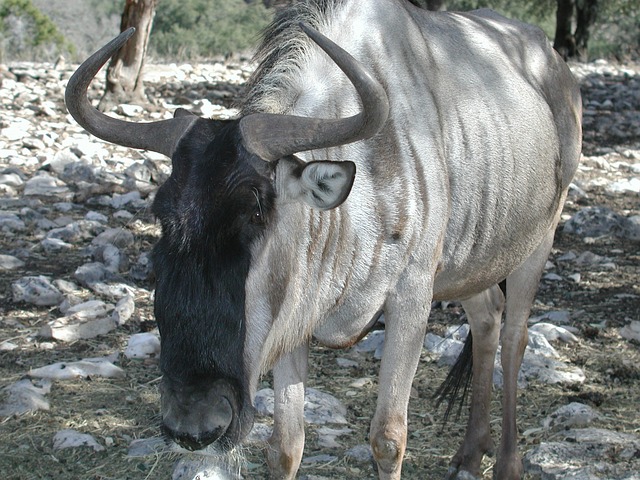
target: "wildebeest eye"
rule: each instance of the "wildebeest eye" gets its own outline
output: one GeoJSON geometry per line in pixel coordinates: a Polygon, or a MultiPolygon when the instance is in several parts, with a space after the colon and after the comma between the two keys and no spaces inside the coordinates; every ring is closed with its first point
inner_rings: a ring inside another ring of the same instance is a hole
{"type": "Polygon", "coordinates": [[[262,224],[264,223],[264,219],[262,213],[260,209],[258,209],[252,214],[251,218],[251,222],[255,224],[262,224]]]}

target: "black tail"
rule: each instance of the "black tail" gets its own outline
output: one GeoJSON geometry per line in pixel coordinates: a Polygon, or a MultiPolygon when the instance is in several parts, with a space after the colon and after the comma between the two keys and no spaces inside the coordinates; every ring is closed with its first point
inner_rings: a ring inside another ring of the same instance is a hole
{"type": "Polygon", "coordinates": [[[436,410],[446,399],[447,405],[444,415],[443,427],[447,422],[452,411],[456,403],[458,403],[458,410],[456,414],[456,419],[460,417],[466,399],[473,375],[472,370],[473,363],[472,346],[472,335],[470,331],[465,341],[462,351],[443,382],[433,396],[436,401],[436,410]]]}

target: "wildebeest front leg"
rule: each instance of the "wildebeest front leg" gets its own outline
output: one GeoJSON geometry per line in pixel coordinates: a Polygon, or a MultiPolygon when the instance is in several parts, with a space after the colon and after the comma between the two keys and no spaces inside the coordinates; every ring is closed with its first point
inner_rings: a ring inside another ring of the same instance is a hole
{"type": "Polygon", "coordinates": [[[422,349],[431,302],[431,287],[413,284],[400,287],[399,291],[413,297],[406,297],[395,294],[385,302],[385,345],[380,368],[377,406],[370,430],[370,440],[374,458],[378,467],[378,472],[380,480],[399,480],[401,476],[401,468],[406,445],[407,431],[407,408],[413,380],[422,349]]]}
{"type": "Polygon", "coordinates": [[[501,356],[504,380],[502,405],[503,413],[501,441],[496,464],[494,468],[494,478],[502,480],[517,480],[521,478],[523,470],[522,461],[517,449],[516,405],[517,401],[517,378],[528,339],[527,324],[531,306],[536,294],[540,277],[545,265],[553,243],[555,228],[555,223],[541,243],[529,258],[515,271],[507,279],[507,294],[505,323],[501,336],[502,349],[501,356]]]}
{"type": "Polygon", "coordinates": [[[272,435],[268,442],[267,459],[272,478],[279,479],[294,479],[302,458],[305,440],[304,423],[304,405],[305,385],[307,377],[309,346],[305,344],[280,359],[273,369],[274,389],[274,426],[272,435]]]}
{"type": "Polygon", "coordinates": [[[492,393],[494,362],[499,339],[501,318],[504,309],[505,299],[501,290],[497,284],[488,289],[462,302],[471,330],[473,342],[472,346],[473,360],[472,401],[464,441],[452,459],[450,468],[446,478],[460,480],[478,478],[481,462],[484,454],[493,452],[494,445],[491,437],[490,418],[490,408],[492,393]]]}

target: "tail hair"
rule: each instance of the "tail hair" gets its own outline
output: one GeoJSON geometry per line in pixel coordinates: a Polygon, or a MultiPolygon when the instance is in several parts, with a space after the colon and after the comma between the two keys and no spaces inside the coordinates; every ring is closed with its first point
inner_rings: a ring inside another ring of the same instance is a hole
{"type": "Polygon", "coordinates": [[[446,378],[439,387],[432,397],[436,400],[436,409],[438,409],[442,403],[446,401],[447,405],[444,413],[443,424],[443,429],[446,424],[457,403],[458,406],[455,418],[459,419],[467,398],[473,375],[472,333],[469,332],[464,344],[463,348],[455,363],[450,370],[446,378]]]}

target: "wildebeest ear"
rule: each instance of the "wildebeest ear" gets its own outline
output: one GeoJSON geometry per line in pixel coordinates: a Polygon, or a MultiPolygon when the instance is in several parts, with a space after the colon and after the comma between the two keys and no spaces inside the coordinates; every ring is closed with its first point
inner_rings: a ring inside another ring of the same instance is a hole
{"type": "Polygon", "coordinates": [[[294,157],[289,157],[298,162],[297,168],[289,169],[285,178],[281,180],[286,191],[285,196],[291,199],[301,200],[314,208],[322,210],[328,210],[336,207],[343,203],[349,195],[354,181],[356,170],[355,164],[350,161],[335,162],[331,161],[315,161],[304,163],[294,157]]]}

